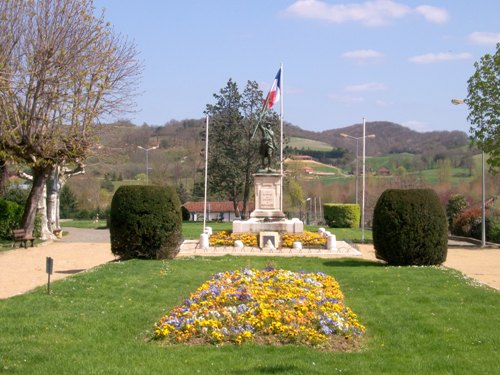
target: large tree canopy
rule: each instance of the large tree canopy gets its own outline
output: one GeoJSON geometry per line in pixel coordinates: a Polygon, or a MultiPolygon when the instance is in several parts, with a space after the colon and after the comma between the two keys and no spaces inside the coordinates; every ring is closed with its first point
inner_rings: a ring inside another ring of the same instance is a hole
{"type": "Polygon", "coordinates": [[[468,119],[472,125],[471,130],[473,141],[482,151],[489,154],[488,163],[492,172],[497,172],[500,165],[500,43],[498,43],[494,55],[487,54],[482,57],[479,62],[475,62],[475,71],[468,81],[468,95],[465,101],[469,109],[469,114],[468,119]]]}
{"type": "MultiPolygon", "coordinates": [[[[236,213],[238,203],[242,200],[244,214],[246,211],[253,179],[252,174],[257,172],[259,164],[259,151],[260,133],[252,138],[263,103],[263,94],[255,81],[248,81],[243,92],[239,92],[237,84],[230,78],[225,87],[221,89],[219,93],[214,94],[215,104],[209,104],[206,111],[210,116],[208,173],[209,177],[209,189],[224,199],[232,200],[236,213]]],[[[273,112],[267,112],[263,121],[270,122],[276,126],[275,134],[280,134],[277,130],[278,118],[277,114],[273,112]]]]}
{"type": "Polygon", "coordinates": [[[83,160],[94,141],[92,127],[100,116],[110,114],[129,107],[141,70],[135,45],[114,32],[102,16],[96,18],[93,0],[1,0],[0,5],[0,159],[8,159],[28,164],[33,170],[33,188],[29,197],[23,218],[23,226],[28,232],[32,230],[36,205],[41,198],[46,181],[58,166],[83,160]]]}

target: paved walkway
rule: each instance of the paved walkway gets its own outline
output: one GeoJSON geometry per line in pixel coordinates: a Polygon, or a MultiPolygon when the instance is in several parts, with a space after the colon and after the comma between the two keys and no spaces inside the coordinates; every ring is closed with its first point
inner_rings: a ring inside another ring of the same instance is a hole
{"type": "MultiPolygon", "coordinates": [[[[4,251],[0,251],[0,299],[22,294],[30,290],[47,283],[47,275],[45,271],[46,257],[52,257],[54,261],[54,271],[50,280],[58,280],[73,274],[84,271],[116,259],[111,252],[108,230],[68,228],[69,234],[62,239],[51,243],[44,243],[33,248],[4,251]]],[[[454,247],[450,244],[447,260],[444,266],[456,269],[479,282],[500,290],[500,248],[479,249],[475,248],[454,247]]],[[[341,253],[332,254],[324,250],[313,250],[303,249],[300,253],[292,251],[285,251],[280,254],[275,251],[268,253],[255,250],[249,251],[248,255],[315,256],[326,258],[353,257],[376,261],[373,245],[357,245],[360,255],[348,249],[342,244],[338,246],[341,253]]],[[[247,255],[245,251],[235,251],[231,248],[223,249],[218,248],[208,252],[198,249],[191,248],[182,250],[179,256],[201,255],[206,256],[219,256],[228,253],[239,255],[247,255]]]]}
{"type": "Polygon", "coordinates": [[[48,276],[46,272],[46,256],[54,259],[54,271],[51,277],[51,281],[58,280],[79,272],[87,270],[116,259],[111,252],[109,234],[108,230],[68,228],[69,234],[56,242],[43,243],[33,247],[23,248],[7,251],[0,251],[0,299],[24,293],[39,286],[47,284],[48,276]]]}

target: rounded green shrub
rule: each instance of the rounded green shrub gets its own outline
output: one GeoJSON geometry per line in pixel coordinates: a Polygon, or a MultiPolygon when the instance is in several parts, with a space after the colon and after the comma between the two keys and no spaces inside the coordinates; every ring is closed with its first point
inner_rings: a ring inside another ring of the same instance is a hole
{"type": "Polygon", "coordinates": [[[336,228],[358,228],[360,223],[360,206],[357,204],[347,204],[327,203],[323,205],[324,216],[325,220],[329,227],[336,228]]]}
{"type": "Polygon", "coordinates": [[[120,186],[112,198],[109,222],[112,252],[124,259],[138,258],[151,259],[158,259],[173,258],[178,254],[182,233],[182,227],[180,202],[175,190],[169,187],[149,186],[120,186]]]}
{"type": "Polygon", "coordinates": [[[447,218],[444,210],[435,191],[428,189],[410,189],[406,190],[390,189],[382,193],[375,206],[373,217],[373,239],[376,257],[394,265],[438,265],[446,261],[447,251],[447,218]]]}
{"type": "Polygon", "coordinates": [[[19,228],[23,212],[23,207],[16,203],[8,200],[0,200],[0,239],[9,240],[12,238],[12,230],[19,228]]]}

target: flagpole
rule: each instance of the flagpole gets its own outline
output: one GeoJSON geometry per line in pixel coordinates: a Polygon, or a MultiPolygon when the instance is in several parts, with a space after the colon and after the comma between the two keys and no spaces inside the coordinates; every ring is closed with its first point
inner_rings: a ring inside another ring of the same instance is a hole
{"type": "Polygon", "coordinates": [[[366,141],[366,120],[364,116],[363,118],[363,131],[362,129],[363,135],[362,150],[363,154],[362,163],[362,174],[363,172],[362,179],[362,206],[361,219],[362,235],[361,242],[364,243],[365,237],[364,231],[365,223],[365,184],[366,168],[365,157],[366,141]]]}
{"type": "Polygon", "coordinates": [[[280,105],[280,168],[281,182],[280,203],[280,211],[283,212],[283,108],[284,96],[283,73],[283,63],[281,63],[280,68],[280,91],[281,96],[280,105]]]}
{"type": "Polygon", "coordinates": [[[204,205],[203,226],[203,233],[205,233],[206,227],[206,223],[207,201],[207,179],[208,173],[207,175],[208,165],[208,143],[209,121],[209,117],[207,114],[206,119],[206,127],[205,154],[205,166],[204,187],[204,205]]]}

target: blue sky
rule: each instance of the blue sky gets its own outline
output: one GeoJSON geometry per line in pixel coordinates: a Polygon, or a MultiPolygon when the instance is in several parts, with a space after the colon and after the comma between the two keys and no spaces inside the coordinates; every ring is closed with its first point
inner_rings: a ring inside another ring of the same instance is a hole
{"type": "Polygon", "coordinates": [[[318,131],[343,127],[362,122],[363,116],[369,121],[392,121],[419,131],[444,130],[468,130],[466,106],[455,106],[450,103],[451,98],[464,98],[467,93],[467,80],[474,71],[474,62],[485,54],[494,52],[496,42],[500,42],[500,0],[419,0],[413,1],[391,0],[172,0],[95,0],[96,9],[105,9],[105,17],[117,31],[135,41],[145,66],[137,100],[137,113],[122,115],[137,124],[162,125],[172,119],[201,118],[206,105],[213,102],[213,97],[232,77],[242,90],[248,80],[256,80],[266,95],[281,63],[284,67],[283,85],[284,120],[307,130],[318,131]]]}

